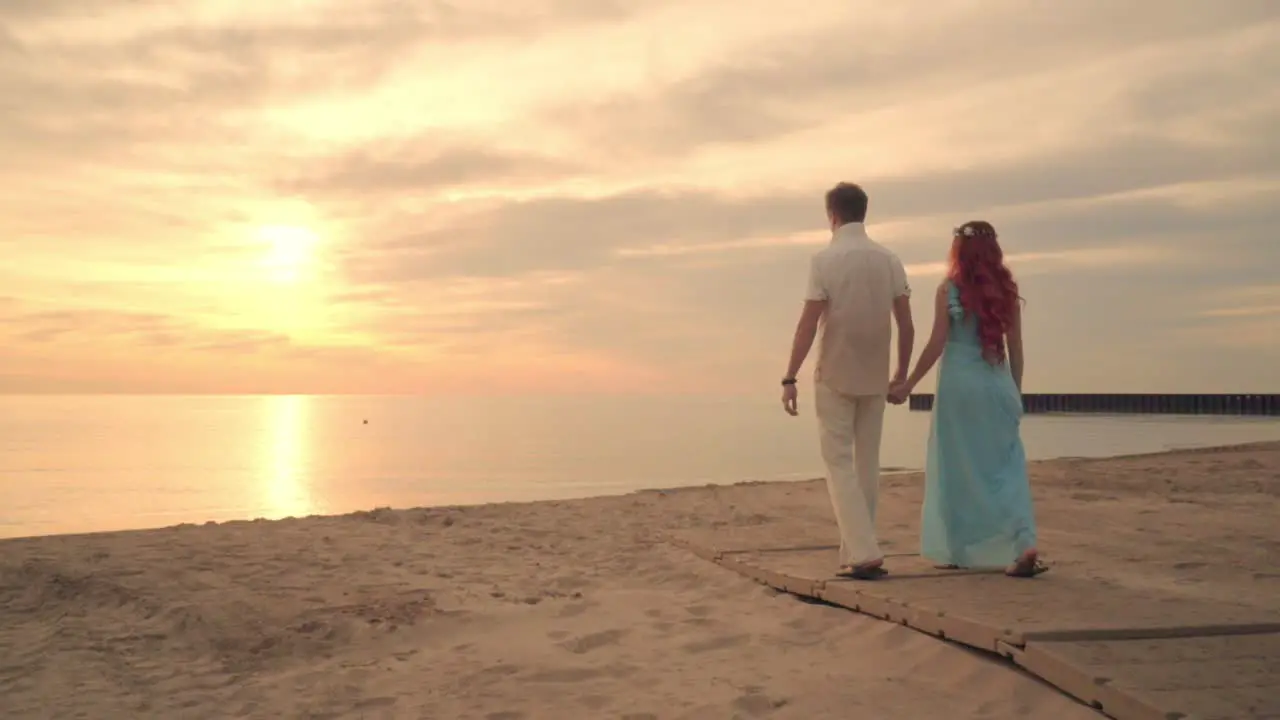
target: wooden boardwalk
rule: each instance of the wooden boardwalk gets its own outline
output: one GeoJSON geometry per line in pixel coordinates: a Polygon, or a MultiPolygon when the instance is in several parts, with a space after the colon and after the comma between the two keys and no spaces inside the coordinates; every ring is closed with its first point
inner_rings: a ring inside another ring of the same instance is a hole
{"type": "Polygon", "coordinates": [[[915,555],[900,553],[887,558],[892,575],[875,583],[838,579],[829,574],[837,565],[836,547],[803,542],[783,547],[763,547],[739,531],[731,541],[718,547],[714,531],[686,531],[670,534],[670,541],[712,562],[785,592],[820,600],[1004,657],[1116,720],[1222,720],[1280,718],[1280,609],[1262,604],[1239,604],[1172,593],[1158,594],[1105,583],[1097,577],[1058,568],[1033,580],[1013,580],[996,571],[941,571],[915,555]]]}

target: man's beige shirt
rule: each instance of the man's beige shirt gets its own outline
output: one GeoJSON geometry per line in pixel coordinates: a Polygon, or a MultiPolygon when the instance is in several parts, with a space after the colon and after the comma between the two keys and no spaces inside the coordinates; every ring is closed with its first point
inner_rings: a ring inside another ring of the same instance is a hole
{"type": "Polygon", "coordinates": [[[815,380],[840,393],[852,396],[885,394],[890,378],[891,320],[893,303],[896,298],[910,295],[905,269],[896,254],[869,238],[862,223],[848,223],[834,231],[831,244],[813,256],[806,300],[827,302],[815,380]]]}

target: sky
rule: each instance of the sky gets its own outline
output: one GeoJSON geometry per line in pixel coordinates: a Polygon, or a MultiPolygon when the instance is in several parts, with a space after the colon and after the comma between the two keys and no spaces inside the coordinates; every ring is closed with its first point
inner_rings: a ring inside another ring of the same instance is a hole
{"type": "Polygon", "coordinates": [[[838,181],[860,182],[870,194],[869,233],[903,258],[916,294],[917,349],[924,343],[953,227],[971,218],[992,221],[1024,294],[1027,392],[1280,392],[1280,5],[1273,0],[1080,0],[1053,4],[1010,0],[814,0],[790,9],[772,0],[274,0],[2,0],[0,25],[0,393],[776,393],[804,293],[809,256],[829,240],[822,193],[838,181]]]}

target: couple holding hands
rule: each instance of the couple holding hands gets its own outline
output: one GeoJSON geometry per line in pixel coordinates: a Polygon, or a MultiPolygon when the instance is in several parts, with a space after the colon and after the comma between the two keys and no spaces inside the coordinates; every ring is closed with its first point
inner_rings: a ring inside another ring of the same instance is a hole
{"type": "Polygon", "coordinates": [[[879,456],[885,403],[901,404],[940,359],[927,455],[925,492],[921,518],[920,554],[946,569],[1002,567],[1010,577],[1033,577],[1048,569],[1038,559],[1035,523],[1024,450],[1018,430],[1023,411],[1021,388],[1023,369],[1021,302],[1018,287],[1004,261],[994,228],[985,221],[969,221],[953,231],[948,273],[933,297],[933,329],[913,369],[909,369],[914,340],[909,286],[903,264],[893,252],[872,240],[864,230],[869,198],[859,186],[843,182],[826,193],[826,207],[833,233],[831,243],[813,256],[804,306],[796,329],[790,361],[782,382],[784,409],[791,415],[798,415],[796,377],[821,327],[822,336],[814,379],[814,401],[820,428],[820,446],[828,472],[827,483],[841,538],[839,576],[871,581],[888,575],[875,530],[880,465],[879,456]],[[897,370],[885,392],[890,364],[891,317],[897,327],[897,370]]]}

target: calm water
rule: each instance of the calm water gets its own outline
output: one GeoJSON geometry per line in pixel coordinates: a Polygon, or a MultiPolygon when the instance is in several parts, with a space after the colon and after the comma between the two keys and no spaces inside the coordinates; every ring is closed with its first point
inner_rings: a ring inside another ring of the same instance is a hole
{"type": "MultiPolygon", "coordinates": [[[[693,484],[816,477],[822,474],[811,407],[801,419],[785,416],[771,394],[758,398],[645,398],[439,399],[368,397],[0,397],[0,537],[164,526],[183,522],[342,513],[360,509],[578,497],[693,484]]],[[[1280,423],[1275,420],[1032,416],[1024,423],[1024,438],[1031,457],[1102,456],[1193,446],[1280,439],[1280,423]]],[[[891,407],[886,419],[882,461],[887,467],[921,467],[929,415],[891,407]]]]}

